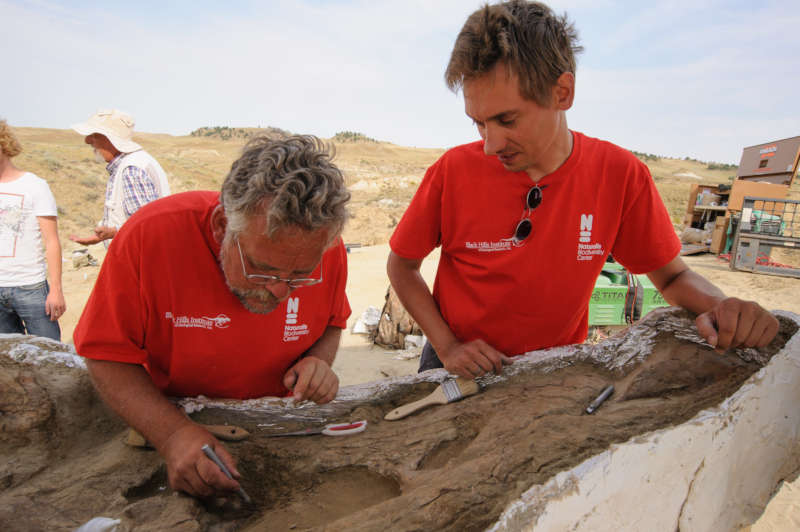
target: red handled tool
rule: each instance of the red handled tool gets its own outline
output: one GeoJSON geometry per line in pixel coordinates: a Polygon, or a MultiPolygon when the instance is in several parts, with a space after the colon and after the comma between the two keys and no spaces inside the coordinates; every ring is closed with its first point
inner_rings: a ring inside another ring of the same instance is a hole
{"type": "Polygon", "coordinates": [[[351,423],[333,424],[329,424],[322,427],[306,429],[301,431],[282,433],[277,433],[266,435],[269,437],[296,436],[300,436],[322,434],[330,436],[341,436],[359,433],[364,431],[367,425],[367,420],[362,420],[351,423]]]}

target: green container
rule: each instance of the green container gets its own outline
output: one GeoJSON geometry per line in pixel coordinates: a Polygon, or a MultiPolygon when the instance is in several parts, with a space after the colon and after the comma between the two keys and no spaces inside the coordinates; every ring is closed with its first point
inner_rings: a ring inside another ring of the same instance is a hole
{"type": "MultiPolygon", "coordinates": [[[[598,277],[589,304],[589,326],[610,325],[624,325],[629,322],[626,318],[626,301],[629,291],[626,269],[616,263],[607,263],[598,277]]],[[[639,319],[655,308],[669,306],[646,275],[634,275],[637,281],[636,294],[632,293],[631,297],[637,296],[637,301],[630,313],[630,322],[635,321],[639,319]]]]}
{"type": "Polygon", "coordinates": [[[665,307],[670,305],[652,283],[646,275],[636,275],[637,278],[641,283],[644,289],[644,297],[640,317],[643,317],[652,310],[656,308],[665,307]]]}

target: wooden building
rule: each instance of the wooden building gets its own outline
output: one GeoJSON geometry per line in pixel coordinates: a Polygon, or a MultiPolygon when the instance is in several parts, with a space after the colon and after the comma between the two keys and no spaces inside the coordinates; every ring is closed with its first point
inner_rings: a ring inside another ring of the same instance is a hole
{"type": "Polygon", "coordinates": [[[737,174],[737,180],[766,182],[790,186],[798,169],[798,162],[800,158],[800,136],[788,138],[744,148],[737,174]]]}

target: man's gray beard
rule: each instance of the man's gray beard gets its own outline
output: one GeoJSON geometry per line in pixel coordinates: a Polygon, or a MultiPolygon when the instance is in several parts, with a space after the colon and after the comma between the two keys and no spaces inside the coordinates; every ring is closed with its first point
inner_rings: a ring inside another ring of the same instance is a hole
{"type": "Polygon", "coordinates": [[[245,308],[250,312],[258,314],[267,314],[273,311],[279,303],[274,295],[267,290],[250,289],[246,290],[236,288],[232,286],[228,279],[228,276],[224,266],[226,254],[224,250],[225,246],[225,241],[220,250],[219,261],[226,284],[232,294],[236,296],[245,308]],[[254,298],[264,304],[268,305],[268,307],[260,306],[253,306],[248,299],[254,298]]]}
{"type": "Polygon", "coordinates": [[[267,292],[266,298],[263,290],[239,290],[234,288],[228,283],[226,278],[226,283],[231,291],[239,300],[242,304],[249,312],[259,314],[267,314],[271,312],[277,307],[278,303],[276,299],[272,294],[267,292]],[[256,298],[261,302],[268,305],[267,307],[261,306],[253,306],[251,303],[252,299],[248,300],[248,298],[256,298]]]}
{"type": "Polygon", "coordinates": [[[94,148],[94,157],[96,162],[103,164],[107,164],[107,162],[104,158],[96,148],[94,148]]]}

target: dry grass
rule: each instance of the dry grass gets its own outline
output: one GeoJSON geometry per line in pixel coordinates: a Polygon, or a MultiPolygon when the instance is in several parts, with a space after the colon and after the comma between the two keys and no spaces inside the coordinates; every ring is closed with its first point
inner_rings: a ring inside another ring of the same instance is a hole
{"type": "MultiPolygon", "coordinates": [[[[353,197],[351,205],[353,216],[344,235],[346,241],[368,245],[386,242],[409,203],[426,169],[442,154],[444,150],[403,147],[383,142],[333,142],[336,150],[336,160],[343,172],[353,197]]],[[[81,136],[69,130],[16,128],[25,150],[15,161],[19,167],[34,172],[48,181],[59,205],[62,242],[68,250],[75,246],[64,237],[72,232],[88,232],[101,217],[104,189],[107,176],[103,165],[95,162],[90,148],[84,144],[81,136]]],[[[245,142],[242,138],[222,139],[215,136],[177,136],[141,133],[135,137],[166,169],[173,192],[201,189],[217,190],[245,142]]],[[[705,164],[690,160],[661,158],[646,161],[674,223],[682,222],[691,183],[724,183],[732,181],[733,170],[709,170],[705,164]],[[695,174],[701,178],[682,177],[678,174],[695,174]]],[[[800,181],[792,187],[792,196],[800,199],[800,181]]]]}

